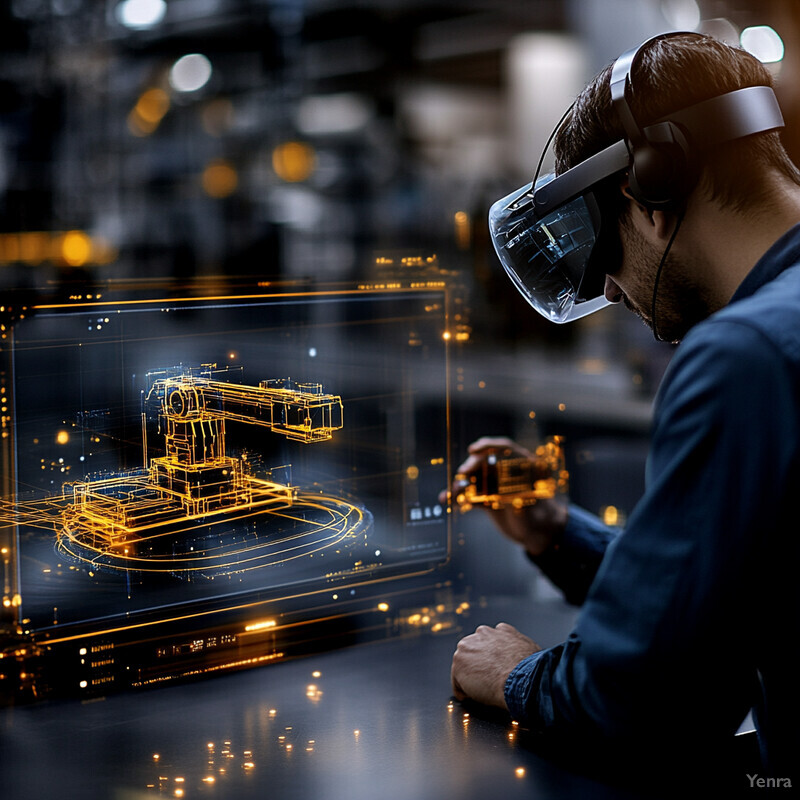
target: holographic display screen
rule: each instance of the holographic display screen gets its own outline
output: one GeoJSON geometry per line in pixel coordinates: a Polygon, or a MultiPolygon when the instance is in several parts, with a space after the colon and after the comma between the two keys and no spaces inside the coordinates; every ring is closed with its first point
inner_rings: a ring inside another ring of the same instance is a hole
{"type": "Polygon", "coordinates": [[[178,605],[224,606],[253,595],[278,599],[306,587],[335,586],[344,591],[366,581],[428,570],[449,559],[448,516],[436,497],[447,484],[447,386],[444,291],[427,289],[372,292],[346,290],[250,298],[90,304],[77,307],[40,308],[14,327],[14,413],[16,496],[2,499],[6,526],[13,513],[17,526],[22,613],[32,629],[158,613],[178,605]]]}

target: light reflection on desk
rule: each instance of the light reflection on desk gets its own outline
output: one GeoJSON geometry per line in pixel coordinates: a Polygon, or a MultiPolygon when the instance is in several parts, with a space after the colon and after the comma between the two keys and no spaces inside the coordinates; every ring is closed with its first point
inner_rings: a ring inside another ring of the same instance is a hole
{"type": "MultiPolygon", "coordinates": [[[[367,644],[196,683],[118,695],[102,700],[0,710],[0,796],[17,800],[44,800],[64,796],[65,787],[84,800],[138,800],[154,797],[320,800],[469,800],[473,798],[618,798],[587,779],[563,771],[527,747],[516,726],[507,718],[489,719],[450,699],[449,665],[459,635],[451,632],[367,644]]],[[[520,626],[522,614],[547,638],[556,638],[573,614],[560,606],[532,613],[526,600],[516,604],[516,616],[506,608],[482,608],[482,620],[506,619],[520,626]]]]}

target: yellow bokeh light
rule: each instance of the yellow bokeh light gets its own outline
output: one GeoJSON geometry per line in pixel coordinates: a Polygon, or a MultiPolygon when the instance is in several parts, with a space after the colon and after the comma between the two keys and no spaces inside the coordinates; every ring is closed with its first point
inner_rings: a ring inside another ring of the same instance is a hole
{"type": "MultiPolygon", "coordinates": [[[[101,237],[91,237],[84,231],[73,230],[66,232],[25,232],[0,234],[0,265],[19,261],[33,266],[47,261],[59,264],[67,263],[72,266],[82,266],[90,261],[94,264],[109,264],[117,258],[117,251],[111,243],[101,237]]],[[[87,295],[87,299],[92,299],[92,295],[87,295]]]]}
{"type": "Polygon", "coordinates": [[[18,253],[17,258],[22,261],[32,265],[40,263],[47,259],[49,253],[50,239],[46,233],[40,232],[25,232],[18,235],[18,253]]]}
{"type": "Polygon", "coordinates": [[[134,109],[140,118],[150,123],[158,123],[168,111],[170,104],[169,96],[163,89],[157,88],[152,88],[145,91],[140,97],[134,109]]]}
{"type": "Polygon", "coordinates": [[[133,109],[129,113],[127,121],[130,132],[136,136],[142,137],[152,134],[159,125],[162,119],[169,109],[170,101],[168,94],[162,89],[154,87],[143,92],[133,109]]]}
{"type": "Polygon", "coordinates": [[[83,266],[88,262],[91,254],[92,244],[90,237],[85,233],[81,231],[70,231],[63,235],[61,242],[61,255],[65,262],[72,266],[83,266]]]}
{"type": "Polygon", "coordinates": [[[620,517],[618,509],[612,505],[608,505],[602,511],[602,517],[603,521],[606,525],[613,526],[618,525],[620,517]]]}
{"type": "Polygon", "coordinates": [[[459,211],[454,214],[455,232],[455,237],[458,248],[464,250],[469,248],[471,241],[471,223],[470,216],[464,211],[459,211]]]}
{"type": "Polygon", "coordinates": [[[406,468],[406,474],[409,480],[416,480],[419,476],[419,469],[416,465],[412,465],[406,468]]]}
{"type": "Polygon", "coordinates": [[[238,186],[238,172],[227,160],[219,159],[211,162],[206,166],[202,176],[202,185],[205,192],[211,197],[218,199],[228,197],[234,193],[238,186]]]}
{"type": "Polygon", "coordinates": [[[272,154],[272,163],[275,173],[283,180],[287,182],[301,182],[307,180],[313,172],[316,164],[316,156],[313,148],[306,143],[291,141],[277,145],[272,154]]]}
{"type": "Polygon", "coordinates": [[[65,430],[61,430],[57,432],[56,438],[56,442],[63,445],[68,443],[70,439],[69,433],[65,430]]]}

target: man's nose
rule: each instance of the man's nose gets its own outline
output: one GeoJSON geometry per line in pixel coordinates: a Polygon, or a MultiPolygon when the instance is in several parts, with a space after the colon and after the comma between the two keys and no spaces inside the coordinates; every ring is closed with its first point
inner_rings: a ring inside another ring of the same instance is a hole
{"type": "Polygon", "coordinates": [[[610,276],[606,275],[604,287],[604,294],[606,299],[611,303],[619,303],[623,297],[623,292],[616,282],[610,276]]]}

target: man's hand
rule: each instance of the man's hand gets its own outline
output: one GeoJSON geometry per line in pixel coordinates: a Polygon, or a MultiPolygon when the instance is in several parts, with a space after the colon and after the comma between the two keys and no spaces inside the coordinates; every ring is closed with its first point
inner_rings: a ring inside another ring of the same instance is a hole
{"type": "Polygon", "coordinates": [[[506,709],[504,690],[506,679],[517,664],[528,656],[543,649],[532,640],[507,623],[500,623],[494,628],[482,625],[472,634],[460,639],[453,657],[451,671],[452,686],[457,699],[469,698],[477,702],[506,709]]]}
{"type": "MultiPolygon", "coordinates": [[[[564,504],[555,498],[538,500],[535,504],[520,508],[508,507],[496,510],[486,509],[500,531],[509,539],[522,546],[531,556],[538,556],[548,548],[553,540],[565,527],[567,516],[567,509],[564,504]]],[[[491,454],[500,452],[533,460],[534,456],[527,450],[506,437],[482,437],[468,447],[468,458],[459,466],[457,473],[468,475],[479,470],[483,461],[491,454]]],[[[450,490],[455,494],[464,487],[455,485],[450,490]]],[[[440,495],[440,502],[447,502],[447,491],[440,495]]]]}

